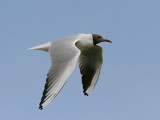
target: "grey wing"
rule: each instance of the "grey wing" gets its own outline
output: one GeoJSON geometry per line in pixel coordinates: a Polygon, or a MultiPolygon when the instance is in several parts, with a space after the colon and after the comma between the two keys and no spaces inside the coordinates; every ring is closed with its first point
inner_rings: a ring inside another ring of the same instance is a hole
{"type": "Polygon", "coordinates": [[[81,53],[79,59],[79,63],[80,71],[82,75],[83,92],[85,96],[86,94],[88,97],[88,94],[92,91],[96,84],[99,76],[103,60],[102,55],[102,48],[100,46],[96,45],[95,46],[89,49],[82,52],[81,53]]]}
{"type": "Polygon", "coordinates": [[[41,99],[41,101],[39,105],[39,108],[42,109],[50,103],[56,96],[62,88],[64,85],[66,81],[70,75],[73,71],[75,67],[76,63],[76,61],[78,58],[80,54],[80,51],[73,45],[65,45],[65,43],[63,47],[63,45],[55,44],[55,46],[51,46],[53,47],[48,51],[50,51],[51,61],[52,61],[52,65],[47,75],[46,83],[44,88],[43,95],[41,99]]]}

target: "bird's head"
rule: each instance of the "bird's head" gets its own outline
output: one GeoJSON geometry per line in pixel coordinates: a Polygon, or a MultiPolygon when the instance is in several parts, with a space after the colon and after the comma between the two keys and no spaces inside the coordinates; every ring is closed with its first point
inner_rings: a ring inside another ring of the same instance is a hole
{"type": "Polygon", "coordinates": [[[107,39],[105,39],[100,35],[96,34],[92,34],[93,38],[93,41],[94,45],[95,45],[101,42],[108,42],[112,43],[113,42],[107,39]]]}

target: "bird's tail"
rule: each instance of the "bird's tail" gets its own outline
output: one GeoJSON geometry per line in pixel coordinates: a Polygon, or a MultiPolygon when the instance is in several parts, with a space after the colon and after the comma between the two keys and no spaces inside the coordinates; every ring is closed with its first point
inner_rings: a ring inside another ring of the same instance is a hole
{"type": "Polygon", "coordinates": [[[33,50],[40,50],[48,52],[50,45],[51,47],[51,42],[45,44],[39,45],[28,49],[33,50]]]}

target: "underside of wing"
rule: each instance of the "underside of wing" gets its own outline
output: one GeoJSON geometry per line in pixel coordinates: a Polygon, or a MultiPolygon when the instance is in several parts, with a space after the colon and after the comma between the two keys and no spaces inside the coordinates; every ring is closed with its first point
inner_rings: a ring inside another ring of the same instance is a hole
{"type": "Polygon", "coordinates": [[[87,95],[92,91],[96,84],[99,76],[102,64],[103,59],[102,56],[102,48],[100,46],[96,45],[95,46],[89,49],[82,52],[79,58],[79,63],[80,71],[82,75],[82,79],[83,89],[84,95],[87,95]]]}
{"type": "Polygon", "coordinates": [[[73,71],[75,67],[76,63],[76,61],[78,58],[80,54],[80,52],[78,48],[77,49],[73,43],[59,44],[58,42],[51,46],[51,47],[49,50],[50,55],[51,57],[52,65],[47,75],[46,83],[44,88],[43,95],[41,99],[41,101],[39,105],[39,108],[42,109],[50,103],[56,96],[62,88],[64,85],[66,81],[69,77],[73,71]]]}
{"type": "Polygon", "coordinates": [[[39,108],[42,109],[50,103],[56,96],[62,88],[64,85],[66,81],[72,72],[74,70],[75,66],[76,63],[74,62],[70,62],[68,63],[57,63],[52,65],[47,75],[46,83],[44,88],[43,95],[41,99],[41,101],[39,105],[40,105],[39,108]]]}

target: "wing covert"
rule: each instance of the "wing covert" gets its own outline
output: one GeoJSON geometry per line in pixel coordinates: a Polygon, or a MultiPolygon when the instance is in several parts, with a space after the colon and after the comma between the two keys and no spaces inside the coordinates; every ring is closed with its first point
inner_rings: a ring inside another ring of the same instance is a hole
{"type": "Polygon", "coordinates": [[[85,96],[86,94],[88,97],[88,94],[92,91],[96,84],[99,76],[103,60],[102,55],[102,48],[100,46],[96,45],[95,46],[89,49],[82,52],[81,53],[79,59],[79,63],[80,71],[82,75],[83,92],[85,96]]]}

